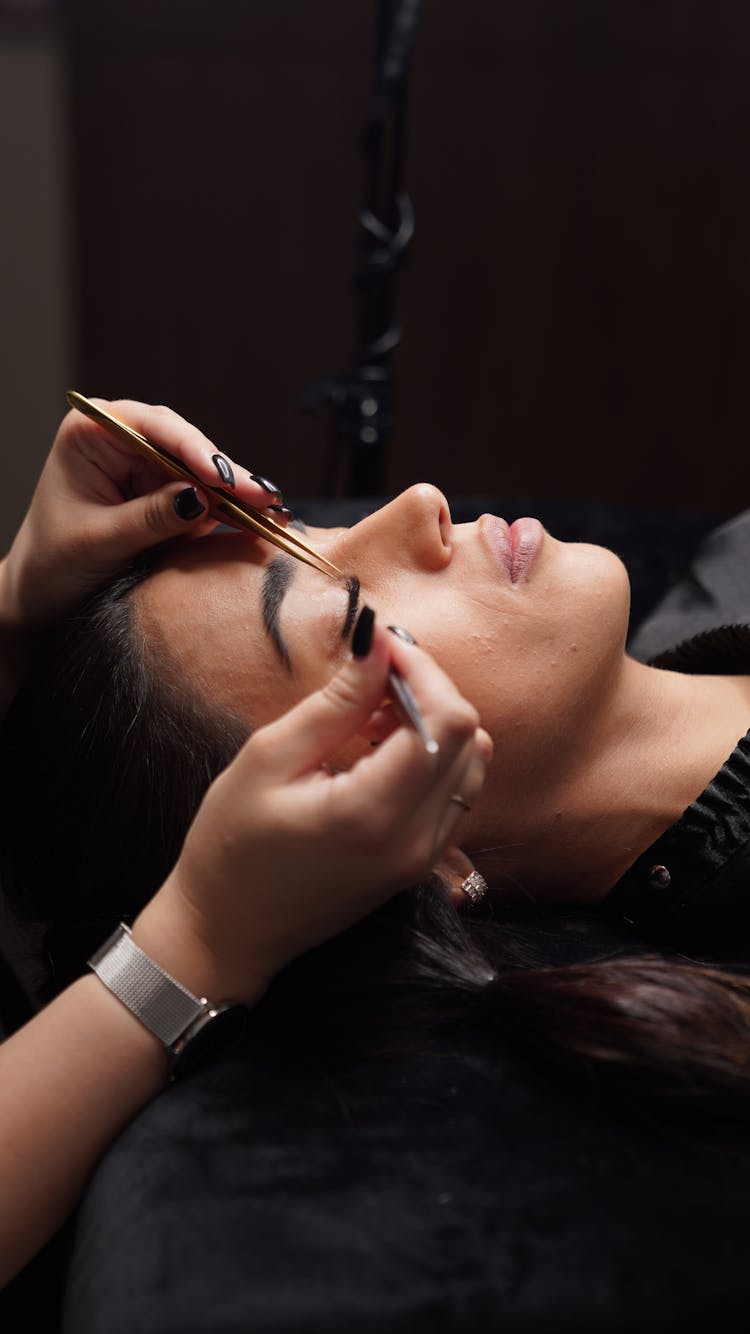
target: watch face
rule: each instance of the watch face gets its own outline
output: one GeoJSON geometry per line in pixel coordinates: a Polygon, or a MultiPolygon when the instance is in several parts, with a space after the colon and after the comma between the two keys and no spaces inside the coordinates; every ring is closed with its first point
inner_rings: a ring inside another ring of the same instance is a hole
{"type": "Polygon", "coordinates": [[[229,1005],[222,1008],[218,1006],[206,1016],[201,1025],[175,1054],[170,1069],[170,1077],[173,1081],[180,1080],[204,1063],[222,1054],[238,1043],[246,1028],[248,1011],[242,1005],[229,1005]]]}

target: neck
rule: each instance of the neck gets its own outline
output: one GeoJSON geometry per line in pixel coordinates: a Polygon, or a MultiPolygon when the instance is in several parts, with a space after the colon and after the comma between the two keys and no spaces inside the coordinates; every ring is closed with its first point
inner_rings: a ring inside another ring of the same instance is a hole
{"type": "Polygon", "coordinates": [[[520,841],[516,865],[509,866],[506,854],[501,871],[489,852],[484,866],[481,853],[473,859],[487,879],[518,885],[525,896],[551,898],[550,885],[557,901],[599,902],[639,855],[679,818],[710,782],[750,727],[750,677],[693,676],[649,668],[625,656],[611,694],[578,744],[537,807],[533,817],[534,835],[520,841]]]}

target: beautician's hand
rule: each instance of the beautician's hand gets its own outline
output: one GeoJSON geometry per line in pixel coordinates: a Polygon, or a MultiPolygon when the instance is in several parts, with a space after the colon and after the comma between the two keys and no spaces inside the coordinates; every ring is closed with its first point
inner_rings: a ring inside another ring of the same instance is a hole
{"type": "MultiPolygon", "coordinates": [[[[55,623],[144,549],[179,534],[204,534],[216,523],[205,515],[206,496],[180,481],[165,482],[165,475],[139,454],[78,411],[71,411],[63,420],[22,525],[10,551],[0,566],[0,616],[4,625],[26,631],[55,623]]],[[[181,459],[205,483],[226,485],[225,465],[235,482],[235,494],[259,509],[279,499],[278,495],[251,480],[247,470],[233,464],[198,430],[169,409],[123,400],[110,403],[97,399],[108,410],[181,459]]]]}
{"type": "Polygon", "coordinates": [[[481,788],[492,745],[475,712],[426,653],[377,630],[371,651],[364,659],[350,659],[328,685],[272,724],[258,730],[207,793],[173,874],[134,924],[133,935],[143,949],[192,990],[215,999],[257,1000],[284,964],[366,915],[398,890],[429,873],[464,813],[451,796],[457,792],[470,804],[481,788]],[[391,660],[409,680],[440,753],[431,756],[411,726],[399,725],[376,749],[362,741],[363,754],[349,770],[332,773],[326,763],[364,729],[386,693],[386,672],[391,660]]]}
{"type": "MultiPolygon", "coordinates": [[[[348,663],[330,683],[277,722],[257,732],[206,795],[173,875],[135,922],[132,936],[155,960],[198,995],[255,1002],[284,963],[368,913],[401,886],[428,872],[463,814],[450,795],[457,791],[470,802],[480,789],[491,746],[472,709],[425,653],[378,633],[369,657],[348,663]],[[398,726],[375,751],[363,741],[364,756],[350,771],[331,774],[325,764],[368,723],[384,695],[388,660],[392,658],[409,680],[441,752],[429,756],[411,727],[398,726]]],[[[97,1160],[130,1119],[165,1086],[168,1071],[162,1044],[90,973],[76,981],[0,1048],[0,1287],[39,1249],[73,1208],[97,1160]]]]}

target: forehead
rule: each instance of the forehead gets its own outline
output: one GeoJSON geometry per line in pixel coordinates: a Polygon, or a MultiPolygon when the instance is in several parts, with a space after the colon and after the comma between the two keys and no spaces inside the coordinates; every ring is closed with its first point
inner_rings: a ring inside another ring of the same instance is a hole
{"type": "Polygon", "coordinates": [[[239,710],[252,724],[264,721],[292,702],[284,688],[278,657],[265,631],[261,611],[261,593],[264,571],[275,551],[268,543],[252,541],[240,533],[210,535],[174,547],[152,576],[134,591],[134,607],[138,622],[160,671],[171,676],[173,683],[223,706],[239,710]]]}
{"type": "Polygon", "coordinates": [[[150,628],[157,632],[161,625],[172,625],[181,611],[194,610],[207,630],[218,621],[224,622],[229,613],[241,618],[244,611],[258,608],[264,571],[273,550],[266,544],[248,540],[243,533],[220,533],[177,544],[171,548],[150,579],[143,583],[141,605],[144,616],[153,615],[154,623],[150,628]]]}

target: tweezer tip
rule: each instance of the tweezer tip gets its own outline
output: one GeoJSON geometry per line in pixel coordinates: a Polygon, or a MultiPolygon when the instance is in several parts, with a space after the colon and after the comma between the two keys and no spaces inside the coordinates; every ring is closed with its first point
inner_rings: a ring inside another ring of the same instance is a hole
{"type": "Polygon", "coordinates": [[[425,749],[430,754],[437,754],[439,751],[439,744],[434,739],[430,738],[425,743],[425,749]]]}

